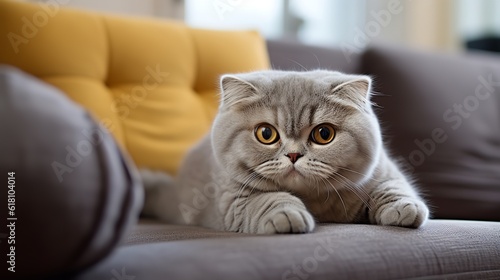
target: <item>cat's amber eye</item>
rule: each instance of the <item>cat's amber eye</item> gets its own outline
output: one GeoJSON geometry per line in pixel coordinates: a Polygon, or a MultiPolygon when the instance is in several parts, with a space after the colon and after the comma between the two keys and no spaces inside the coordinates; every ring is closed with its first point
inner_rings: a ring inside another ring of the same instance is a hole
{"type": "Polygon", "coordinates": [[[335,137],[335,130],[333,126],[329,124],[320,124],[313,129],[310,136],[312,141],[317,144],[324,145],[325,145],[331,142],[335,137]]]}
{"type": "Polygon", "coordinates": [[[279,139],[279,135],[275,128],[272,125],[268,124],[261,124],[256,127],[255,132],[255,136],[259,142],[268,145],[272,144],[278,141],[279,139]]]}

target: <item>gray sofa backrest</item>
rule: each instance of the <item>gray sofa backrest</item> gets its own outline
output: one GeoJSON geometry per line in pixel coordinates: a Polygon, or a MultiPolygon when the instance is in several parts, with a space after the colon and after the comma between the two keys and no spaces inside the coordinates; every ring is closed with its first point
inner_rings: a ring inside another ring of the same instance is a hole
{"type": "Polygon", "coordinates": [[[383,93],[373,99],[381,107],[377,112],[385,129],[386,139],[394,154],[416,178],[423,191],[429,195],[431,205],[435,206],[435,217],[446,218],[493,220],[500,221],[500,57],[495,55],[449,55],[411,51],[393,47],[374,46],[368,49],[362,57],[362,71],[375,77],[376,84],[375,91],[383,93]]]}
{"type": "Polygon", "coordinates": [[[273,69],[287,70],[304,71],[304,70],[325,69],[334,70],[347,73],[357,73],[361,71],[361,58],[360,54],[343,52],[341,49],[333,49],[315,46],[307,46],[299,43],[274,40],[267,40],[267,47],[273,69]]]}

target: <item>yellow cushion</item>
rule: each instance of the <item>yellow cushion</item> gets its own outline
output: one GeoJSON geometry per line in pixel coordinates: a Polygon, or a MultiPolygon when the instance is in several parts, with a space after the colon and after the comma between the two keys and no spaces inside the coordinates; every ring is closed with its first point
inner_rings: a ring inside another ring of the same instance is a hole
{"type": "Polygon", "coordinates": [[[218,78],[221,74],[266,69],[270,67],[264,41],[258,33],[253,31],[220,31],[193,29],[181,23],[141,18],[113,16],[58,7],[0,0],[0,35],[0,64],[10,64],[36,76],[64,91],[68,96],[88,109],[111,131],[115,138],[131,155],[138,166],[175,173],[185,152],[208,131],[218,106],[218,78]]]}

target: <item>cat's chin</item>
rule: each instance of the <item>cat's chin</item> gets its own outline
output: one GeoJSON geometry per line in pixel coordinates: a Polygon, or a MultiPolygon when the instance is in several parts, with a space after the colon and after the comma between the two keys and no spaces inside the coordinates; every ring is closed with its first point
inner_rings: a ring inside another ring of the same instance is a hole
{"type": "Polygon", "coordinates": [[[297,169],[293,168],[294,169],[289,170],[285,176],[287,178],[304,178],[303,174],[299,171],[297,169]]]}
{"type": "Polygon", "coordinates": [[[281,180],[283,183],[282,185],[288,189],[295,191],[299,190],[303,190],[307,180],[303,173],[296,169],[291,169],[283,175],[283,179],[281,180]]]}

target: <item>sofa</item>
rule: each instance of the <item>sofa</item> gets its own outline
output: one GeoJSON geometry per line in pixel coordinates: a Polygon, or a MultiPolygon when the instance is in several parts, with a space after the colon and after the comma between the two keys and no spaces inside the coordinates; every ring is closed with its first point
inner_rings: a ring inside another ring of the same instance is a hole
{"type": "Polygon", "coordinates": [[[8,184],[15,190],[15,221],[4,210],[0,219],[16,224],[0,236],[0,244],[4,266],[0,274],[1,279],[75,279],[80,280],[117,279],[382,279],[500,279],[500,57],[484,53],[452,55],[420,52],[393,46],[372,45],[360,53],[283,41],[263,40],[256,32],[199,30],[174,22],[107,15],[68,9],[55,5],[38,5],[0,0],[0,129],[1,176],[15,171],[15,180],[8,184]],[[312,234],[255,235],[218,231],[197,227],[165,224],[153,218],[140,216],[143,199],[143,190],[136,169],[146,167],[174,174],[183,155],[209,128],[217,107],[217,79],[220,74],[272,68],[301,71],[318,68],[371,75],[374,79],[374,102],[388,148],[420,188],[432,209],[433,217],[423,228],[415,229],[359,224],[319,224],[312,234]],[[10,239],[17,241],[13,251],[10,239]],[[16,272],[7,270],[14,265],[16,272]]]}

